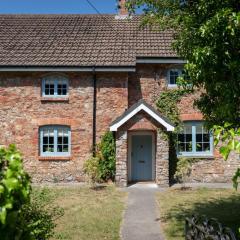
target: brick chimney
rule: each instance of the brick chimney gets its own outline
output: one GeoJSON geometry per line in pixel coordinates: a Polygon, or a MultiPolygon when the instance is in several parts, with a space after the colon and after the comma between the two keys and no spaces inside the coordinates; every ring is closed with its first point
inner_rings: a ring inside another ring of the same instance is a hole
{"type": "Polygon", "coordinates": [[[129,15],[127,8],[125,6],[126,0],[116,0],[118,1],[117,6],[119,10],[118,15],[117,14],[116,19],[124,19],[128,17],[129,15]]]}
{"type": "Polygon", "coordinates": [[[128,11],[125,6],[126,0],[117,0],[119,1],[118,5],[119,11],[119,15],[128,15],[128,11]]]}

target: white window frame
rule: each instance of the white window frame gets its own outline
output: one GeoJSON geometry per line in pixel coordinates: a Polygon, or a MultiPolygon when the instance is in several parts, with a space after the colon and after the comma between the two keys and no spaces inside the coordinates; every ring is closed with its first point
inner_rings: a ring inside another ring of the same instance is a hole
{"type": "Polygon", "coordinates": [[[47,157],[69,157],[71,154],[71,130],[69,126],[57,125],[47,125],[45,126],[41,126],[39,130],[40,142],[40,156],[47,157]],[[43,152],[43,134],[44,130],[52,130],[54,134],[54,144],[53,142],[54,147],[54,151],[52,152],[43,152]],[[68,152],[59,152],[57,151],[58,143],[58,132],[61,130],[67,130],[68,132],[68,152]]]}
{"type": "Polygon", "coordinates": [[[170,72],[173,71],[178,72],[178,77],[182,76],[183,74],[183,69],[171,68],[173,69],[169,69],[167,73],[167,79],[168,87],[177,87],[177,84],[171,84],[170,81],[170,72]]]}
{"type": "Polygon", "coordinates": [[[180,152],[178,149],[178,142],[177,145],[177,156],[180,157],[213,157],[214,153],[214,147],[213,134],[210,132],[209,131],[210,138],[209,142],[210,146],[210,150],[208,151],[201,152],[196,150],[197,143],[196,142],[196,129],[197,125],[201,125],[203,126],[204,121],[188,121],[184,124],[192,127],[192,151],[190,152],[180,152]]]}
{"type": "Polygon", "coordinates": [[[66,77],[58,75],[50,75],[52,76],[47,76],[42,79],[42,96],[48,98],[65,98],[69,96],[69,79],[66,77]],[[50,95],[45,94],[45,90],[46,84],[48,81],[52,81],[54,85],[54,94],[52,95],[48,94],[50,95]],[[62,82],[66,84],[66,95],[59,95],[58,92],[58,86],[59,82],[62,82]]]}

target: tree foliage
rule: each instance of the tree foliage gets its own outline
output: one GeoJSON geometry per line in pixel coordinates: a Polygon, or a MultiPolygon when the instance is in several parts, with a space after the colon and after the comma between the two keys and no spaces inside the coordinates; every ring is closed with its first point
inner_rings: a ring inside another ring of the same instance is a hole
{"type": "MultiPolygon", "coordinates": [[[[217,125],[213,127],[213,129],[215,133],[215,137],[214,142],[215,140],[215,145],[219,145],[219,141],[224,143],[220,148],[220,152],[226,161],[231,151],[235,151],[236,153],[240,154],[240,140],[239,142],[240,136],[240,128],[235,128],[232,124],[226,123],[222,126],[217,125]]],[[[239,184],[240,174],[240,168],[238,168],[235,174],[232,179],[234,188],[237,189],[239,184]]]]}
{"type": "Polygon", "coordinates": [[[144,6],[144,15],[143,22],[159,29],[171,29],[174,33],[174,47],[179,56],[187,60],[187,63],[185,67],[188,72],[190,77],[187,81],[196,88],[204,88],[205,92],[197,102],[198,106],[211,126],[215,124],[223,125],[226,121],[239,126],[240,106],[240,40],[240,4],[239,0],[224,0],[220,1],[212,0],[180,0],[127,0],[128,7],[132,12],[137,7],[144,6]]]}
{"type": "MultiPolygon", "coordinates": [[[[217,141],[221,140],[225,146],[221,147],[220,151],[226,159],[230,152],[238,150],[239,142],[240,112],[240,18],[240,1],[238,0],[172,0],[127,0],[127,6],[130,12],[134,12],[136,8],[143,7],[143,24],[147,24],[160,30],[167,30],[172,31],[175,40],[173,46],[179,56],[188,61],[184,68],[188,72],[189,78],[185,80],[187,84],[191,84],[194,89],[204,89],[204,91],[195,103],[202,112],[209,127],[215,126],[216,136],[217,141]]],[[[237,181],[240,177],[240,170],[238,169],[233,179],[235,188],[237,185],[237,181]]]]}

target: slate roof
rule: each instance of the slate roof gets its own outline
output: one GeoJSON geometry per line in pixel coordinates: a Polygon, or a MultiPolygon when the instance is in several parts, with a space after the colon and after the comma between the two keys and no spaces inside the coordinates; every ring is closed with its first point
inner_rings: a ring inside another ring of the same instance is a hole
{"type": "Polygon", "coordinates": [[[173,35],[172,31],[159,32],[148,29],[140,29],[141,20],[140,16],[135,16],[130,20],[119,20],[115,19],[115,15],[0,15],[0,67],[13,66],[69,66],[73,67],[90,66],[135,66],[137,57],[177,57],[171,46],[173,35]]]}

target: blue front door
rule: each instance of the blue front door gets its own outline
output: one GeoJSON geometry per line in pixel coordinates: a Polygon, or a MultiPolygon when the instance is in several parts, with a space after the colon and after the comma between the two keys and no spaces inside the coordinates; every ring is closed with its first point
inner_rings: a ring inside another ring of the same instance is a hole
{"type": "Polygon", "coordinates": [[[153,164],[152,157],[152,136],[150,135],[133,135],[132,137],[132,141],[131,162],[131,180],[134,181],[148,181],[153,180],[152,171],[152,162],[153,164]]]}

